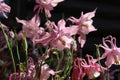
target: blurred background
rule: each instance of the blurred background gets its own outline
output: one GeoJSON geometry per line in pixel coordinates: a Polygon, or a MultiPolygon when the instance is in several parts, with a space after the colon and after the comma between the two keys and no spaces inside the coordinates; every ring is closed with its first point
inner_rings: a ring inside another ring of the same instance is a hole
{"type": "MultiPolygon", "coordinates": [[[[83,53],[89,53],[91,54],[95,52],[95,48],[94,44],[100,44],[102,41],[102,37],[105,37],[109,35],[115,36],[117,39],[117,43],[119,47],[120,45],[120,0],[64,0],[64,2],[60,3],[57,7],[56,6],[52,12],[51,10],[52,15],[51,20],[56,21],[60,20],[61,19],[63,14],[64,14],[64,18],[66,19],[71,16],[78,18],[80,17],[82,10],[85,13],[92,11],[96,8],[97,8],[96,15],[93,19],[93,24],[98,30],[95,32],[91,32],[91,33],[87,35],[87,41],[83,49],[83,53]]],[[[35,4],[35,0],[6,0],[6,3],[10,5],[11,7],[11,12],[8,16],[10,17],[8,19],[2,18],[1,17],[1,22],[7,25],[12,29],[13,28],[17,28],[15,29],[19,30],[21,29],[21,25],[16,22],[15,17],[17,17],[21,19],[31,19],[35,13],[33,12],[33,8],[35,4]]],[[[40,15],[42,19],[41,19],[44,24],[44,18],[42,18],[42,15],[40,15]]]]}

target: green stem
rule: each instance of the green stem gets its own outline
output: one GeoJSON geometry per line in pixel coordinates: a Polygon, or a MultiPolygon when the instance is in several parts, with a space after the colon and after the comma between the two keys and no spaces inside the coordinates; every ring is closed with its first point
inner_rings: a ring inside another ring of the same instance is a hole
{"type": "Polygon", "coordinates": [[[59,55],[60,54],[56,53],[58,63],[56,68],[56,72],[59,68],[60,66],[60,60],[59,55]]]}
{"type": "MultiPolygon", "coordinates": [[[[100,57],[99,45],[95,45],[96,47],[96,54],[97,58],[101,58],[100,57]]],[[[98,62],[101,67],[100,59],[98,62]]]]}
{"type": "Polygon", "coordinates": [[[107,66],[107,80],[110,80],[109,69],[107,66]]]}
{"type": "Polygon", "coordinates": [[[48,51],[48,47],[46,47],[45,50],[45,55],[48,51]]]}
{"type": "Polygon", "coordinates": [[[62,50],[60,54],[61,54],[61,56],[60,63],[61,63],[64,57],[64,52],[62,50]]]}
{"type": "Polygon", "coordinates": [[[48,18],[46,13],[45,12],[44,10],[44,14],[45,16],[47,22],[48,20],[48,18]]]}
{"type": "MultiPolygon", "coordinates": [[[[20,57],[18,44],[17,38],[15,38],[16,47],[17,51],[17,55],[19,63],[20,65],[20,57]]],[[[16,31],[15,32],[15,36],[17,36],[16,31]]]]}
{"type": "Polygon", "coordinates": [[[28,47],[27,41],[25,36],[24,35],[23,40],[24,47],[26,58],[26,68],[28,68],[28,49],[27,51],[28,47]]]}
{"type": "Polygon", "coordinates": [[[7,34],[5,32],[3,28],[2,29],[2,25],[1,27],[2,31],[4,35],[5,40],[7,44],[8,48],[9,49],[12,60],[14,71],[16,74],[16,68],[14,59],[13,54],[12,48],[9,43],[7,34]]]}
{"type": "Polygon", "coordinates": [[[39,46],[40,54],[41,56],[43,54],[43,50],[41,46],[39,46]]]}
{"type": "Polygon", "coordinates": [[[19,63],[20,63],[20,58],[19,51],[18,42],[16,40],[16,45],[17,51],[17,55],[19,63]]]}

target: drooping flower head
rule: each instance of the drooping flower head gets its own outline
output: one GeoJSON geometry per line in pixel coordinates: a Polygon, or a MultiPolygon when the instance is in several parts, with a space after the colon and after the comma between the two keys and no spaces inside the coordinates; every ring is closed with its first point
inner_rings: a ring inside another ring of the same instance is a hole
{"type": "Polygon", "coordinates": [[[82,58],[76,58],[74,61],[74,63],[72,73],[72,80],[83,80],[83,79],[85,75],[85,71],[84,73],[83,68],[81,64],[82,64],[82,58]]]}
{"type": "Polygon", "coordinates": [[[105,51],[101,57],[101,59],[106,58],[107,58],[105,63],[109,69],[109,66],[110,68],[112,64],[120,65],[120,47],[119,49],[116,45],[116,38],[111,36],[106,36],[108,37],[103,38],[103,45],[99,46],[102,47],[105,51]]]}
{"type": "Polygon", "coordinates": [[[43,8],[45,12],[49,19],[51,16],[50,11],[53,10],[53,7],[57,6],[58,3],[64,1],[62,0],[36,0],[36,4],[37,3],[34,8],[34,10],[38,9],[38,15],[41,11],[42,13],[43,8]]]}
{"type": "Polygon", "coordinates": [[[10,6],[6,5],[8,4],[5,4],[3,0],[0,0],[0,14],[2,14],[6,19],[7,17],[6,13],[8,12],[9,14],[11,9],[10,7],[10,6]]]}
{"type": "Polygon", "coordinates": [[[103,67],[97,63],[98,60],[93,58],[92,56],[88,55],[87,56],[88,61],[84,60],[86,59],[80,58],[76,58],[74,62],[72,73],[72,80],[84,80],[82,79],[86,76],[84,75],[87,75],[89,79],[93,79],[99,77],[101,72],[103,72],[107,69],[103,67]]]}
{"type": "Polygon", "coordinates": [[[77,25],[78,31],[77,29],[77,34],[79,34],[80,35],[78,39],[78,40],[81,45],[81,47],[83,47],[86,41],[86,36],[89,32],[96,31],[96,30],[92,24],[93,22],[92,18],[96,15],[95,14],[96,10],[94,10],[94,11],[86,13],[87,14],[83,14],[83,13],[82,11],[81,15],[79,19],[73,18],[75,17],[71,17],[67,20],[69,20],[76,25],[75,27],[75,29],[77,25]]]}
{"type": "Polygon", "coordinates": [[[84,58],[82,62],[83,69],[84,67],[84,72],[85,72],[89,79],[97,78],[97,77],[101,75],[99,74],[105,70],[106,69],[97,63],[97,59],[94,59],[92,56],[88,55],[87,56],[88,60],[88,64],[85,60],[84,58]]]}

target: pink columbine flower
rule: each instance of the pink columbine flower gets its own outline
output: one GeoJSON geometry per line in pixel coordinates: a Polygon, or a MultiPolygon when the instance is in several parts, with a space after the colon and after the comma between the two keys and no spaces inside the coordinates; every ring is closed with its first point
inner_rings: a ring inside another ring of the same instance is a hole
{"type": "Polygon", "coordinates": [[[72,73],[72,80],[83,80],[83,79],[85,75],[85,71],[84,73],[83,68],[81,64],[82,64],[82,58],[76,58],[74,61],[74,63],[72,73]]]}
{"type": "Polygon", "coordinates": [[[42,12],[43,8],[48,17],[49,19],[51,16],[50,11],[53,10],[53,7],[57,6],[58,3],[63,1],[65,0],[36,0],[36,4],[37,3],[34,8],[34,10],[38,9],[38,13],[42,12]]]}
{"type": "Polygon", "coordinates": [[[28,38],[32,40],[34,38],[40,35],[38,35],[38,34],[43,32],[44,30],[44,29],[39,27],[40,23],[40,21],[39,17],[36,17],[36,14],[32,19],[28,21],[26,20],[20,20],[17,18],[16,17],[17,22],[24,24],[23,25],[22,29],[19,33],[18,35],[18,39],[21,39],[23,36],[24,35],[28,38]]]}
{"type": "Polygon", "coordinates": [[[106,36],[108,37],[103,38],[103,45],[99,46],[101,47],[105,50],[104,54],[100,57],[102,58],[100,59],[107,58],[106,62],[104,63],[106,64],[108,68],[110,68],[112,64],[120,65],[120,47],[119,49],[116,45],[116,38],[111,36],[106,36]]]}
{"type": "Polygon", "coordinates": [[[73,39],[70,35],[69,32],[66,31],[66,26],[65,28],[66,23],[62,18],[58,23],[58,24],[59,25],[55,26],[55,30],[54,28],[52,32],[54,34],[51,35],[52,39],[54,37],[54,39],[50,42],[52,43],[50,43],[52,47],[57,48],[59,50],[64,50],[62,49],[66,48],[70,49],[73,39]],[[55,35],[57,36],[53,36],[54,35],[55,35]]]}
{"type": "Polygon", "coordinates": [[[54,27],[49,29],[51,29],[49,35],[46,36],[40,39],[36,39],[36,43],[40,43],[44,45],[45,46],[50,46],[51,48],[55,48],[59,50],[62,50],[66,48],[70,49],[72,41],[73,41],[73,39],[69,33],[69,32],[66,31],[66,29],[65,24],[66,24],[64,20],[63,19],[59,21],[57,27],[55,24],[51,25],[50,23],[51,28],[53,26],[54,27]]]}
{"type": "Polygon", "coordinates": [[[6,5],[3,0],[0,0],[0,14],[2,14],[6,19],[7,17],[6,13],[9,12],[10,12],[11,9],[9,5],[8,7],[7,3],[6,5]]]}
{"type": "Polygon", "coordinates": [[[71,27],[76,29],[77,28],[78,30],[77,30],[77,34],[79,34],[81,36],[78,38],[78,40],[81,45],[82,48],[84,45],[86,41],[86,35],[90,32],[92,32],[92,31],[96,31],[96,30],[92,24],[93,22],[92,18],[95,16],[95,12],[96,12],[96,10],[94,10],[93,12],[90,12],[85,14],[83,14],[83,12],[81,13],[81,15],[79,19],[76,19],[77,18],[71,17],[68,20],[70,20],[72,23],[74,23],[76,26],[72,27],[71,27]],[[77,27],[76,27],[77,26],[77,27]]]}
{"type": "Polygon", "coordinates": [[[84,71],[88,77],[90,79],[97,78],[99,76],[101,75],[99,74],[105,70],[105,68],[103,67],[97,63],[96,64],[97,60],[98,59],[93,59],[93,57],[89,55],[87,55],[88,60],[88,64],[85,60],[86,59],[83,59],[82,64],[83,68],[84,66],[84,71]]]}

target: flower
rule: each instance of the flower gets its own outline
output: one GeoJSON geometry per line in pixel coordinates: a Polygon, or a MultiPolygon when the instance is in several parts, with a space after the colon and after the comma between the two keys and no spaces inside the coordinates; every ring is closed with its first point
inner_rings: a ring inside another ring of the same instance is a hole
{"type": "MultiPolygon", "coordinates": [[[[50,33],[48,35],[44,36],[42,37],[44,38],[36,39],[36,43],[40,43],[46,46],[46,45],[49,46],[51,47],[49,48],[55,48],[59,50],[62,50],[66,48],[70,49],[73,39],[70,34],[69,32],[71,31],[67,32],[66,29],[65,24],[66,24],[64,20],[63,19],[59,21],[57,27],[55,24],[51,23],[50,24],[51,28],[50,29],[50,33]]],[[[48,23],[47,25],[49,26],[48,23]]]]}
{"type": "Polygon", "coordinates": [[[103,72],[105,72],[103,71],[107,69],[103,67],[97,63],[98,60],[97,59],[93,59],[93,57],[89,55],[87,55],[88,63],[87,62],[85,59],[81,58],[76,58],[74,61],[74,63],[72,73],[72,80],[83,80],[84,76],[87,75],[89,79],[98,78],[96,77],[100,76],[100,73],[103,72]]]}
{"type": "Polygon", "coordinates": [[[50,19],[51,16],[50,11],[53,10],[53,7],[57,6],[58,3],[64,1],[62,0],[36,0],[36,4],[37,3],[34,8],[34,10],[38,9],[38,13],[42,12],[43,8],[45,12],[50,19]]]}
{"type": "Polygon", "coordinates": [[[85,75],[84,70],[83,72],[83,68],[81,64],[82,64],[82,58],[76,58],[74,61],[74,63],[72,73],[72,80],[83,80],[83,79],[85,75]]]}
{"type": "Polygon", "coordinates": [[[33,41],[33,45],[34,43],[34,39],[39,37],[44,34],[41,34],[44,32],[44,28],[40,27],[39,28],[40,22],[40,20],[38,16],[37,18],[36,14],[32,19],[28,21],[26,20],[20,20],[17,18],[16,17],[17,22],[24,24],[23,25],[22,30],[19,32],[18,37],[19,41],[23,36],[25,36],[29,39],[33,41]]]}
{"type": "Polygon", "coordinates": [[[80,35],[78,38],[78,40],[81,45],[81,47],[83,47],[86,41],[86,36],[89,32],[96,31],[96,30],[92,24],[93,23],[93,20],[91,18],[93,18],[95,15],[96,10],[94,10],[93,12],[88,12],[89,13],[83,14],[83,12],[81,13],[81,15],[79,19],[76,19],[77,18],[71,17],[68,20],[70,20],[72,23],[74,23],[76,26],[73,26],[72,28],[75,28],[75,30],[78,29],[76,33],[80,35]],[[76,27],[77,26],[77,27],[76,27]]]}
{"type": "Polygon", "coordinates": [[[2,14],[6,19],[7,17],[6,12],[10,12],[11,9],[10,6],[9,6],[2,1],[4,0],[0,0],[0,14],[2,14]]]}
{"type": "Polygon", "coordinates": [[[119,49],[116,45],[116,38],[111,36],[106,36],[108,37],[103,38],[103,45],[99,46],[102,47],[105,51],[101,57],[101,59],[106,58],[107,58],[106,62],[104,63],[106,64],[108,68],[110,68],[112,64],[120,65],[120,47],[119,49]]]}
{"type": "Polygon", "coordinates": [[[100,76],[100,72],[102,72],[106,69],[100,65],[97,63],[96,64],[97,60],[98,59],[93,59],[93,57],[89,55],[87,55],[88,61],[88,65],[87,62],[85,60],[84,58],[82,62],[83,69],[84,67],[84,72],[85,72],[89,79],[98,78],[96,77],[100,76]]]}

